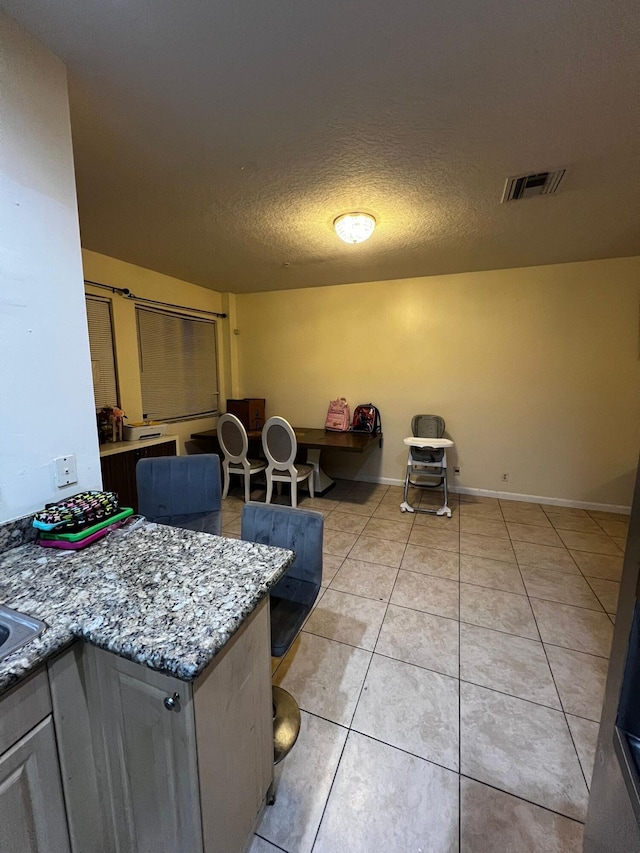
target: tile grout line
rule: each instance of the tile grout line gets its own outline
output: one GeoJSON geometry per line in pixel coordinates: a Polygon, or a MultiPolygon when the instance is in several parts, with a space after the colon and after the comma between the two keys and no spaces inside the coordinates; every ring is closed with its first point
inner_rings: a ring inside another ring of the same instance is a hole
{"type": "MultiPolygon", "coordinates": [[[[389,603],[387,601],[384,615],[380,625],[374,646],[374,650],[370,653],[370,658],[354,708],[347,730],[347,734],[342,748],[324,804],[316,832],[311,847],[311,853],[313,853],[332,792],[335,786],[335,782],[350,735],[353,730],[352,726],[362,694],[375,652],[375,648],[389,607],[389,603]]],[[[391,591],[390,598],[393,593],[393,589],[397,580],[398,571],[391,591]]],[[[358,537],[354,546],[357,545],[358,537]]]]}
{"type": "Polygon", "coordinates": [[[568,722],[566,712],[564,706],[549,659],[545,645],[543,641],[537,618],[532,604],[530,595],[522,574],[522,569],[517,554],[514,548],[514,552],[518,568],[528,601],[531,613],[538,633],[549,671],[560,706],[564,719],[565,725],[570,737],[582,776],[585,782],[588,797],[589,787],[580,759],[575,741],[568,722]]]}
{"type": "Polygon", "coordinates": [[[391,744],[372,735],[330,720],[316,713],[305,711],[305,713],[346,730],[348,734],[352,732],[360,736],[402,753],[418,760],[479,784],[500,792],[515,799],[525,802],[549,812],[564,817],[577,823],[584,824],[581,820],[522,796],[466,773],[454,770],[450,767],[434,760],[423,756],[399,746],[391,744]]]}
{"type": "Polygon", "coordinates": [[[284,853],[290,853],[292,852],[286,849],[287,848],[282,847],[259,833],[260,832],[254,831],[254,837],[258,837],[277,850],[281,851],[284,853]]]}
{"type": "MultiPolygon", "coordinates": [[[[554,689],[556,690],[556,694],[561,707],[560,713],[562,713],[564,718],[565,724],[570,736],[581,772],[582,776],[585,780],[586,787],[588,794],[589,787],[577,750],[571,729],[570,729],[560,694],[555,681],[555,677],[551,668],[545,646],[544,645],[536,617],[531,602],[531,598],[523,579],[520,563],[512,543],[514,541],[510,539],[510,543],[514,552],[514,555],[516,562],[517,569],[521,579],[529,605],[531,613],[535,623],[539,638],[539,641],[543,648],[548,668],[554,684],[554,689]]],[[[464,775],[462,772],[461,760],[460,763],[460,779],[464,775]]],[[[462,840],[460,834],[459,841],[459,849],[461,849],[462,840]]],[[[575,818],[568,818],[580,823],[584,823],[575,818]]],[[[461,781],[460,784],[460,805],[462,801],[461,798],[461,781]]],[[[500,503],[499,503],[500,509],[502,513],[502,507],[500,503]]],[[[460,732],[460,744],[462,738],[460,732]]],[[[460,683],[462,686],[462,679],[460,679],[460,683]]],[[[517,798],[524,800],[521,796],[517,798]]],[[[484,688],[492,690],[494,688],[484,688]]],[[[497,693],[502,691],[493,691],[497,693]]],[[[540,703],[531,703],[535,705],[540,703]]],[[[486,784],[485,782],[481,782],[481,784],[486,784]]],[[[518,795],[510,794],[512,796],[516,796],[518,795]]],[[[564,818],[569,816],[563,815],[564,818]]],[[[502,514],[504,520],[504,512],[502,514]]],[[[462,620],[460,620],[460,624],[462,624],[462,620]]],[[[545,708],[549,706],[541,706],[545,708]]],[[[470,779],[474,777],[466,777],[470,779]]],[[[522,698],[520,697],[512,697],[515,698],[522,698]]],[[[530,700],[522,700],[525,701],[532,701],[530,700]]],[[[559,710],[557,709],[550,709],[551,710],[559,710]]],[[[479,782],[481,780],[474,780],[479,782]]],[[[498,788],[495,790],[502,790],[498,788]]],[[[460,653],[461,651],[461,645],[460,647],[460,653]]],[[[510,694],[504,694],[509,696],[510,694]]]]}
{"type": "MultiPolygon", "coordinates": [[[[564,646],[551,642],[542,640],[536,621],[536,627],[538,631],[538,638],[528,637],[491,626],[484,625],[474,622],[469,622],[463,619],[457,619],[432,610],[425,610],[410,606],[406,604],[400,604],[394,603],[389,600],[387,603],[399,608],[432,616],[438,618],[461,623],[491,631],[501,634],[515,637],[533,642],[541,642],[547,645],[572,651],[591,656],[608,660],[608,656],[601,655],[582,649],[577,649],[570,646],[564,646]]],[[[526,593],[514,593],[494,587],[489,587],[478,584],[472,584],[464,582],[466,586],[473,586],[482,589],[491,590],[495,592],[503,592],[509,595],[514,595],[530,600],[543,601],[565,607],[571,607],[585,612],[596,613],[610,617],[610,615],[603,610],[596,610],[575,605],[556,601],[551,599],[542,599],[535,596],[530,596],[526,593]]],[[[379,565],[393,570],[397,573],[404,571],[426,577],[455,582],[452,578],[445,577],[438,575],[429,575],[425,573],[417,572],[407,569],[398,568],[381,564],[370,563],[373,565],[379,565]]],[[[335,592],[339,592],[345,595],[350,595],[368,601],[382,602],[384,599],[366,596],[332,587],[330,584],[326,587],[322,587],[325,591],[329,589],[335,592]]],[[[314,634],[318,636],[358,648],[363,648],[358,646],[354,646],[350,643],[332,638],[325,637],[321,634],[314,634]]],[[[513,568],[518,571],[518,565],[513,568]]]]}
{"type": "Polygon", "coordinates": [[[554,814],[583,826],[585,822],[554,809],[506,790],[495,785],[465,774],[459,774],[464,778],[518,800],[529,804],[552,814],[554,814]]]}
{"type": "MultiPolygon", "coordinates": [[[[505,635],[515,637],[533,642],[540,642],[544,643],[541,638],[536,624],[536,630],[538,630],[538,638],[525,636],[493,627],[480,624],[461,619],[455,619],[450,616],[443,616],[442,613],[438,613],[433,611],[421,610],[415,607],[411,607],[405,604],[401,605],[396,603],[391,602],[393,606],[419,613],[422,613],[439,618],[464,624],[505,635]]],[[[547,642],[547,645],[581,653],[608,660],[608,657],[579,649],[575,649],[568,646],[561,646],[556,643],[547,642]]],[[[584,608],[575,608],[594,613],[599,613],[602,615],[609,615],[601,611],[588,610],[584,608]]],[[[494,589],[485,587],[477,587],[483,589],[494,589]]],[[[560,606],[573,607],[573,605],[562,605],[560,606]]],[[[562,604],[558,602],[548,602],[554,604],[562,604]]],[[[529,597],[518,594],[521,597],[529,597]]],[[[501,590],[495,590],[494,591],[501,592],[501,590]]],[[[538,601],[543,599],[534,599],[538,601]]],[[[445,578],[443,580],[451,580],[445,578]]],[[[340,641],[335,642],[344,642],[340,641]]]]}
{"type": "MultiPolygon", "coordinates": [[[[598,610],[580,605],[559,601],[549,598],[542,598],[539,596],[533,596],[528,593],[526,586],[523,581],[524,593],[515,593],[509,590],[504,590],[496,586],[487,586],[483,584],[468,582],[464,581],[465,585],[472,586],[516,596],[527,597],[529,601],[543,601],[565,607],[571,607],[583,611],[594,613],[604,614],[613,622],[611,615],[604,607],[598,598],[598,603],[601,607],[598,610]]],[[[446,581],[453,581],[452,578],[442,575],[433,574],[426,572],[418,572],[412,569],[407,568],[389,566],[381,563],[371,563],[371,565],[377,565],[397,571],[405,571],[414,574],[446,581]]],[[[527,637],[507,631],[502,630],[491,626],[481,625],[480,624],[460,619],[452,621],[460,621],[472,625],[501,633],[532,640],[537,641],[535,638],[527,637]]],[[[416,612],[421,612],[441,618],[451,619],[453,618],[434,611],[424,610],[406,605],[394,604],[396,606],[416,612]]],[[[540,567],[530,566],[528,565],[521,567],[518,562],[516,557],[516,563],[504,563],[511,566],[517,571],[522,581],[523,580],[522,569],[530,568],[535,569],[540,567]]],[[[361,596],[357,593],[337,589],[329,584],[327,588],[353,595],[369,600],[380,601],[384,599],[361,596]]],[[[590,654],[596,657],[606,657],[592,652],[588,652],[583,649],[574,649],[568,646],[560,646],[558,647],[586,654],[590,654]]],[[[580,574],[563,572],[557,572],[557,574],[569,577],[577,577],[582,576],[583,579],[588,582],[588,576],[584,576],[578,567],[580,574]]],[[[455,551],[444,551],[441,553],[453,554],[455,551]]],[[[553,643],[547,643],[556,647],[559,644],[553,643]]],[[[539,639],[542,639],[538,628],[539,639]]],[[[594,594],[597,599],[597,594],[594,589],[594,594]]],[[[458,578],[458,583],[463,583],[458,578]]],[[[458,557],[460,560],[460,553],[458,557]]],[[[349,558],[342,558],[344,560],[349,558]]]]}
{"type": "Polygon", "coordinates": [[[316,831],[314,835],[310,850],[313,853],[326,811],[328,803],[334,788],[335,782],[342,760],[350,734],[352,730],[349,726],[335,769],[322,810],[316,831]]]}
{"type": "MultiPolygon", "coordinates": [[[[565,713],[562,707],[558,708],[529,698],[524,697],[488,686],[466,678],[465,679],[447,672],[392,656],[375,650],[367,649],[339,640],[309,631],[303,628],[302,632],[336,644],[348,647],[354,649],[392,661],[427,672],[429,672],[462,683],[471,685],[497,694],[503,696],[516,699],[520,701],[561,713],[565,713]]],[[[349,728],[350,724],[348,726],[335,720],[325,717],[318,713],[305,708],[300,708],[306,713],[311,714],[339,726],[349,728]]],[[[573,716],[592,722],[599,722],[579,714],[570,714],[573,716]]],[[[534,643],[538,643],[541,641],[533,640],[529,640],[534,643]]],[[[506,634],[506,636],[512,636],[516,637],[517,635],[506,634]]],[[[460,663],[458,663],[458,669],[460,672],[460,663]]],[[[484,626],[472,626],[482,628],[484,626]]],[[[471,624],[469,623],[458,623],[461,624],[471,624]]],[[[520,639],[530,639],[528,638],[517,638],[520,639]]],[[[559,649],[565,647],[555,647],[559,649]]],[[[449,619],[449,621],[458,621],[449,619]]],[[[485,629],[489,631],[494,629],[485,629]]],[[[576,651],[570,649],[568,651],[576,651]]],[[[460,652],[458,656],[460,659],[460,652]]]]}
{"type": "MultiPolygon", "coordinates": [[[[556,692],[564,719],[565,725],[570,737],[582,776],[585,782],[587,793],[587,799],[589,794],[589,782],[586,778],[586,774],[582,765],[575,740],[567,719],[567,713],[556,680],[542,636],[534,609],[531,603],[530,597],[525,583],[525,588],[529,602],[529,604],[540,639],[547,664],[556,692]]],[[[520,571],[520,565],[518,561],[518,566],[520,571]]]]}
{"type": "MultiPolygon", "coordinates": [[[[525,593],[517,593],[510,590],[505,590],[496,586],[487,586],[486,584],[474,583],[470,581],[457,581],[466,586],[473,586],[485,589],[489,589],[498,592],[504,593],[508,595],[515,595],[541,601],[545,601],[556,604],[573,607],[577,609],[584,610],[595,613],[606,613],[610,615],[600,600],[595,590],[589,585],[601,608],[597,609],[583,605],[559,601],[551,598],[544,598],[538,595],[531,595],[527,592],[527,588],[523,578],[521,568],[527,568],[545,570],[540,567],[529,566],[521,567],[517,564],[513,567],[518,570],[520,577],[523,582],[525,593]]],[[[439,575],[426,572],[422,572],[412,569],[399,567],[404,571],[410,572],[414,574],[446,580],[453,580],[445,575],[439,575]]],[[[571,573],[562,573],[558,572],[557,574],[569,577],[578,577],[578,575],[571,573]]],[[[443,551],[443,553],[451,554],[456,552],[450,551],[443,551]]],[[[582,578],[588,582],[587,577],[582,578]]],[[[504,565],[511,565],[508,562],[504,565]]]]}
{"type": "MultiPolygon", "coordinates": [[[[411,755],[415,755],[392,744],[388,744],[384,741],[374,738],[367,734],[362,733],[353,728],[353,723],[358,705],[362,697],[364,688],[373,660],[373,654],[379,654],[375,651],[382,631],[383,626],[391,605],[391,600],[397,585],[399,573],[402,569],[402,558],[399,566],[395,567],[391,566],[386,568],[394,569],[395,573],[395,577],[388,598],[385,600],[379,597],[373,598],[367,596],[336,589],[330,586],[333,579],[327,585],[321,595],[322,597],[328,588],[347,595],[352,594],[365,600],[376,601],[383,601],[385,605],[384,610],[384,614],[378,628],[375,642],[373,642],[373,650],[365,649],[364,651],[370,653],[370,659],[368,663],[366,672],[363,679],[359,694],[354,706],[354,711],[347,727],[328,719],[329,724],[330,723],[346,729],[346,735],[344,744],[337,763],[336,768],[324,805],[312,845],[312,849],[316,849],[315,848],[322,823],[324,819],[329,800],[334,790],[337,774],[340,767],[346,745],[350,737],[351,732],[357,733],[361,736],[378,742],[390,748],[411,755]]],[[[461,631],[462,621],[459,617],[457,620],[452,620],[458,622],[458,676],[457,678],[459,685],[458,697],[459,695],[458,708],[459,724],[458,733],[459,737],[458,754],[458,798],[459,804],[458,821],[458,840],[460,846],[462,842],[462,831],[461,827],[462,807],[462,796],[461,787],[462,777],[471,779],[475,778],[462,773],[461,762],[461,687],[463,683],[461,676],[461,631]]],[[[532,605],[532,599],[525,585],[525,591],[538,633],[539,641],[542,645],[545,653],[545,657],[560,704],[562,710],[559,712],[563,714],[565,720],[565,724],[568,729],[576,753],[583,778],[585,776],[572,733],[568,724],[567,713],[564,709],[564,705],[560,696],[552,669],[551,669],[548,656],[546,652],[546,644],[542,640],[537,620],[532,605]]],[[[583,823],[579,819],[565,815],[561,812],[556,811],[538,803],[529,800],[485,782],[479,779],[474,779],[476,783],[498,791],[502,791],[508,796],[529,803],[536,807],[561,816],[576,823],[583,823]]],[[[590,608],[584,608],[579,605],[571,604],[566,604],[562,602],[554,602],[553,599],[549,599],[550,602],[565,606],[575,607],[577,609],[593,612],[605,612],[608,617],[612,622],[611,617],[606,610],[599,597],[589,582],[588,578],[579,566],[577,566],[577,573],[570,573],[576,576],[580,576],[587,581],[588,586],[593,592],[602,609],[601,611],[594,611],[590,608]]],[[[460,574],[461,546],[461,530],[459,525],[458,532],[458,610],[458,616],[460,617],[462,583],[460,574]]],[[[339,555],[335,555],[342,561],[339,568],[334,575],[338,573],[351,552],[358,542],[361,536],[371,536],[365,532],[363,527],[363,531],[356,535],[354,543],[345,556],[339,555]]],[[[389,656],[380,654],[381,657],[388,657],[392,660],[397,660],[403,663],[415,666],[420,669],[431,671],[446,677],[448,673],[440,673],[436,670],[431,670],[427,667],[389,656]]],[[[521,580],[523,577],[522,570],[523,568],[515,555],[515,548],[514,555],[515,563],[510,563],[504,562],[511,565],[518,570],[518,574],[521,580]]],[[[480,625],[478,628],[512,636],[519,636],[506,631],[500,631],[497,629],[480,625]]],[[[361,649],[361,646],[351,646],[351,644],[342,642],[319,634],[317,636],[332,642],[337,642],[355,648],[361,649]]],[[[416,758],[441,767],[451,772],[451,769],[418,755],[416,758]]],[[[395,605],[400,608],[422,613],[429,614],[429,611],[420,610],[402,605],[395,605]]],[[[576,649],[575,651],[596,658],[602,658],[602,656],[576,649]]],[[[525,701],[545,707],[551,710],[558,710],[526,698],[525,701]]],[[[409,538],[412,531],[416,529],[415,521],[417,516],[414,516],[409,531],[409,538]]],[[[445,616],[439,613],[430,614],[436,618],[447,619],[451,620],[451,617],[445,616]]],[[[409,544],[408,540],[402,543],[404,546],[402,554],[404,559],[409,544]]],[[[482,584],[469,584],[472,586],[476,586],[487,589],[497,589],[494,587],[483,587],[482,584]]],[[[367,517],[365,526],[376,516],[372,515],[367,517]]],[[[484,688],[496,693],[502,693],[502,691],[495,690],[494,688],[484,688]]],[[[327,719],[311,712],[305,712],[325,720],[327,719]]],[[[431,577],[442,579],[442,575],[427,575],[431,577]]],[[[568,547],[563,543],[562,549],[568,552],[568,547]]],[[[376,510],[381,506],[382,500],[376,504],[376,510]]],[[[497,502],[503,517],[502,508],[500,502],[497,502]]],[[[513,540],[509,539],[512,548],[513,550],[513,540]]],[[[385,564],[373,563],[370,565],[383,565],[385,564]]],[[[590,722],[589,717],[581,717],[590,722]]],[[[339,503],[335,510],[340,511],[339,503]]],[[[513,696],[513,694],[505,693],[506,696],[513,696]]],[[[416,572],[416,574],[428,574],[421,572],[416,572]]],[[[565,645],[558,648],[566,649],[565,645]]],[[[559,574],[569,574],[566,571],[559,574]]],[[[308,635],[314,632],[307,631],[308,635]]],[[[557,644],[550,643],[551,647],[557,644]]],[[[538,640],[530,640],[533,642],[538,642],[538,640]]],[[[391,521],[393,519],[381,519],[391,521]]],[[[411,569],[404,570],[411,572],[411,569]]],[[[547,599],[537,599],[544,601],[547,599]]],[[[394,540],[384,540],[387,541],[396,541],[394,540]]],[[[445,549],[435,549],[438,550],[447,550],[445,549]]],[[[521,697],[512,697],[516,699],[521,697]]],[[[577,718],[581,715],[575,715],[577,718]]],[[[347,532],[345,531],[336,531],[339,532],[347,532]]],[[[606,536],[606,531],[603,531],[606,536]]],[[[473,625],[475,623],[468,623],[473,625]]],[[[473,684],[475,682],[468,682],[473,684]]],[[[373,537],[374,539],[379,537],[373,537]]]]}
{"type": "MultiPolygon", "coordinates": [[[[351,724],[353,717],[350,722],[348,727],[342,727],[345,728],[347,732],[338,760],[336,764],[335,770],[329,787],[320,818],[311,846],[311,852],[314,849],[317,839],[324,817],[329,800],[335,784],[335,780],[338,772],[347,743],[351,729],[351,724]]],[[[358,540],[360,533],[356,538],[354,543],[354,547],[358,540]]],[[[342,558],[343,562],[347,559],[348,554],[342,558]]],[[[313,715],[322,719],[327,719],[320,717],[320,715],[315,714],[313,715]]],[[[301,634],[304,629],[304,624],[301,630],[301,634]]],[[[371,660],[372,658],[372,652],[371,654],[371,660]]],[[[334,722],[330,721],[326,720],[329,722],[334,722]]],[[[335,725],[340,725],[339,723],[335,725]]],[[[328,587],[324,589],[326,590],[328,587]]],[[[367,670],[368,673],[368,667],[367,670]]],[[[356,705],[357,708],[357,702],[356,705]]]]}
{"type": "MultiPolygon", "coordinates": [[[[607,610],[599,595],[590,582],[589,578],[583,575],[584,579],[587,583],[594,594],[598,600],[601,606],[607,615],[609,616],[613,615],[607,610]]],[[[619,586],[618,589],[619,592],[619,586]]]]}

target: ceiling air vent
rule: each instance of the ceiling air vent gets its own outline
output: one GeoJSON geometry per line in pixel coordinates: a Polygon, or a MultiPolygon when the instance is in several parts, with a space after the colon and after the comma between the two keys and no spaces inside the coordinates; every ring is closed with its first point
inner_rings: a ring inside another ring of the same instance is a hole
{"type": "Polygon", "coordinates": [[[556,193],[566,170],[560,169],[553,171],[544,171],[538,173],[508,178],[503,192],[502,203],[514,200],[524,199],[539,195],[556,193]]]}

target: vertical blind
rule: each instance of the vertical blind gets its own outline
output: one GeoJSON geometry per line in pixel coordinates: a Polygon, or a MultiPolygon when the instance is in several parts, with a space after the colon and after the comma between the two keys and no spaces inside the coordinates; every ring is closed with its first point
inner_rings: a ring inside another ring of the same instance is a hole
{"type": "Polygon", "coordinates": [[[216,321],[138,306],[136,312],[138,335],[143,412],[146,419],[167,420],[214,414],[217,410],[218,384],[216,350],[216,321]]]}
{"type": "Polygon", "coordinates": [[[97,408],[118,406],[118,393],[115,363],[110,301],[99,297],[86,295],[86,304],[95,404],[97,408]]]}

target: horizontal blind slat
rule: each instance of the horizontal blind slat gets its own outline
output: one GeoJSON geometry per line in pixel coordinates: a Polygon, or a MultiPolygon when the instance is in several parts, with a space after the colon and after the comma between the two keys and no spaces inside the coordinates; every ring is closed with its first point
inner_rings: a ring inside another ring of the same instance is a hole
{"type": "Polygon", "coordinates": [[[118,406],[118,398],[114,351],[111,313],[109,300],[87,295],[86,300],[86,307],[93,379],[95,404],[97,408],[118,406]]]}
{"type": "Polygon", "coordinates": [[[216,325],[214,321],[154,310],[140,306],[136,309],[140,354],[143,412],[147,418],[165,420],[210,414],[216,412],[218,391],[216,351],[216,325]]]}

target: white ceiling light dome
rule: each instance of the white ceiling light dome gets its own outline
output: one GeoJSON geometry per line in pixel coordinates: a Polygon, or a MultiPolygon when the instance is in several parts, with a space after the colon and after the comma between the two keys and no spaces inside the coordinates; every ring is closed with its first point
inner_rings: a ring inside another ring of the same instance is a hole
{"type": "Polygon", "coordinates": [[[359,212],[341,214],[334,221],[334,227],[338,236],[346,243],[354,244],[363,242],[369,238],[375,229],[376,223],[375,217],[370,214],[359,212]]]}

